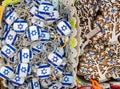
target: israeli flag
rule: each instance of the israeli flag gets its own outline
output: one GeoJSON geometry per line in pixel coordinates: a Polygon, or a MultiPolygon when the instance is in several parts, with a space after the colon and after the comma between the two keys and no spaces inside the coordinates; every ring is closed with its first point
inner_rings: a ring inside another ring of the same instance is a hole
{"type": "Polygon", "coordinates": [[[18,38],[18,37],[15,31],[11,30],[10,30],[6,31],[6,32],[3,37],[3,39],[5,42],[5,43],[14,45],[18,38]]]}
{"type": "Polygon", "coordinates": [[[63,57],[59,54],[57,52],[53,52],[49,54],[48,59],[48,63],[54,67],[57,67],[61,65],[63,61],[63,57]]]}
{"type": "Polygon", "coordinates": [[[6,22],[10,27],[18,17],[17,13],[14,11],[10,11],[6,14],[5,19],[6,22]]]}
{"type": "Polygon", "coordinates": [[[24,78],[28,76],[31,72],[31,68],[29,64],[25,63],[22,63],[18,64],[18,65],[16,69],[16,74],[20,75],[19,76],[19,77],[23,77],[24,78]]]}
{"type": "Polygon", "coordinates": [[[0,77],[3,79],[7,80],[13,78],[15,76],[13,68],[9,66],[4,66],[0,68],[0,77]]]}
{"type": "MultiPolygon", "coordinates": [[[[37,19],[41,21],[45,21],[45,17],[43,16],[39,13],[36,14],[32,17],[35,19],[37,19]]],[[[41,26],[40,25],[40,27],[41,27],[41,26]]]]}
{"type": "Polygon", "coordinates": [[[40,39],[41,33],[41,28],[38,26],[32,26],[28,28],[27,33],[26,33],[29,40],[31,41],[35,41],[40,39]]]}
{"type": "Polygon", "coordinates": [[[16,51],[16,48],[14,46],[7,44],[3,46],[1,50],[1,54],[5,59],[12,58],[14,55],[16,51]]]}
{"type": "MultiPolygon", "coordinates": [[[[32,18],[31,22],[32,22],[33,25],[38,26],[42,28],[46,25],[45,24],[44,21],[43,21],[36,17],[37,18],[32,18]]],[[[35,17],[35,16],[34,15],[34,17],[35,17]]]]}
{"type": "Polygon", "coordinates": [[[56,21],[59,17],[59,12],[56,10],[55,10],[51,13],[50,14],[47,18],[47,24],[49,24],[49,25],[56,21]]]}
{"type": "Polygon", "coordinates": [[[30,10],[30,13],[33,17],[36,13],[37,15],[38,10],[38,6],[33,6],[30,10]]]}
{"type": "Polygon", "coordinates": [[[63,89],[62,86],[62,84],[60,83],[56,83],[51,85],[50,84],[49,89],[63,89]]]}
{"type": "Polygon", "coordinates": [[[42,89],[38,78],[32,78],[32,79],[29,84],[30,85],[30,89],[42,89]]]}
{"type": "Polygon", "coordinates": [[[5,32],[10,30],[10,28],[8,24],[5,24],[4,26],[4,30],[5,32]]]}
{"type": "Polygon", "coordinates": [[[64,75],[64,80],[62,81],[62,85],[66,86],[70,86],[74,83],[74,79],[72,74],[71,73],[67,73],[65,74],[64,75]]]}
{"type": "Polygon", "coordinates": [[[33,56],[33,54],[31,50],[27,48],[25,48],[19,51],[21,52],[18,53],[18,57],[21,63],[28,63],[32,60],[33,56]]]}
{"type": "Polygon", "coordinates": [[[37,70],[37,75],[40,79],[44,79],[49,77],[51,73],[51,69],[49,65],[47,64],[41,64],[37,70]]]}
{"type": "Polygon", "coordinates": [[[64,71],[60,68],[58,67],[54,69],[54,71],[55,75],[59,77],[62,76],[63,72],[64,71]]]}
{"type": "Polygon", "coordinates": [[[48,31],[46,30],[42,30],[41,33],[40,41],[42,42],[46,42],[49,41],[50,37],[50,35],[48,31]]]}
{"type": "Polygon", "coordinates": [[[18,19],[14,22],[13,27],[14,31],[18,34],[24,34],[25,31],[28,26],[27,20],[26,22],[24,19],[18,19]]]}
{"type": "Polygon", "coordinates": [[[24,83],[25,79],[26,78],[20,77],[18,76],[20,75],[15,75],[15,76],[10,82],[15,86],[20,86],[24,83]]]}
{"type": "Polygon", "coordinates": [[[32,51],[39,54],[40,53],[44,51],[45,50],[45,46],[42,44],[36,44],[38,45],[34,45],[33,44],[32,51]]]}
{"type": "Polygon", "coordinates": [[[39,10],[40,14],[47,15],[49,15],[51,12],[52,14],[52,12],[54,8],[52,4],[50,3],[52,2],[46,1],[44,2],[39,6],[39,10]]]}
{"type": "Polygon", "coordinates": [[[58,33],[63,36],[69,35],[71,32],[71,26],[69,22],[65,20],[64,21],[60,21],[57,25],[57,29],[56,27],[58,33]]]}

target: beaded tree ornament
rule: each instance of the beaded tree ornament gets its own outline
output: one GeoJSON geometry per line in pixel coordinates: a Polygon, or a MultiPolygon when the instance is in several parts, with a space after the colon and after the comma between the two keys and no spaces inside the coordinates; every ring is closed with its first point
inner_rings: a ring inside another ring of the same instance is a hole
{"type": "Polygon", "coordinates": [[[120,76],[119,66],[119,31],[120,29],[118,25],[120,24],[119,19],[120,15],[118,13],[120,12],[119,9],[118,1],[117,0],[113,3],[112,1],[102,1],[92,0],[87,3],[86,1],[78,1],[76,4],[76,8],[81,10],[78,12],[81,23],[80,24],[81,28],[81,32],[80,39],[81,37],[80,47],[81,53],[80,53],[78,69],[78,75],[80,76],[84,76],[86,80],[89,80],[91,78],[98,80],[100,82],[104,82],[110,80],[110,78],[118,79],[120,76]],[[85,2],[86,3],[90,5],[87,6],[89,6],[86,11],[94,11],[94,13],[86,14],[85,13],[84,11],[82,12],[80,13],[80,11],[86,8],[85,2]],[[85,14],[87,17],[84,16],[80,14],[85,14]],[[81,3],[82,5],[78,4],[81,3]],[[90,16],[87,16],[88,14],[90,16]],[[83,4],[83,8],[82,6],[83,4]],[[80,7],[82,8],[79,8],[80,7]],[[86,18],[86,21],[85,19],[86,18]]]}

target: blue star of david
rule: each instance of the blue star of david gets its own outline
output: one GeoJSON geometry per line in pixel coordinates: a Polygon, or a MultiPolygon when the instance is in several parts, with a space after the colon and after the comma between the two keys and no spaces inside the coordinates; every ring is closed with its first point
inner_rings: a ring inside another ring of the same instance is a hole
{"type": "Polygon", "coordinates": [[[67,28],[64,24],[61,28],[63,31],[67,30],[67,28]]]}
{"type": "Polygon", "coordinates": [[[58,89],[58,87],[57,86],[53,86],[53,89],[58,89]]]}
{"type": "Polygon", "coordinates": [[[69,80],[68,76],[67,78],[66,76],[64,79],[65,82],[68,82],[69,80]]]}
{"type": "Polygon", "coordinates": [[[42,71],[41,69],[42,74],[44,74],[44,76],[47,72],[47,69],[43,69],[42,71]]]}
{"type": "Polygon", "coordinates": [[[44,38],[45,38],[45,34],[41,34],[41,37],[44,38]]]}
{"type": "Polygon", "coordinates": [[[23,57],[27,59],[29,57],[28,53],[24,53],[23,56],[23,57]]]}
{"type": "Polygon", "coordinates": [[[10,49],[6,49],[5,53],[6,52],[8,54],[12,53],[11,52],[11,50],[10,49]]]}
{"type": "Polygon", "coordinates": [[[43,46],[40,45],[36,46],[38,49],[41,49],[42,47],[43,46]]]}
{"type": "Polygon", "coordinates": [[[47,6],[46,6],[42,9],[46,12],[47,11],[49,11],[49,7],[47,6]]]}
{"type": "Polygon", "coordinates": [[[55,55],[52,59],[53,62],[57,62],[58,60],[58,59],[55,55]]]}
{"type": "Polygon", "coordinates": [[[52,18],[54,16],[54,12],[53,11],[50,15],[52,18]]]}
{"type": "Polygon", "coordinates": [[[12,40],[13,39],[13,35],[10,34],[8,37],[9,40],[12,40]]]}
{"type": "Polygon", "coordinates": [[[21,70],[21,71],[25,73],[26,71],[26,67],[22,67],[21,70]]]}
{"type": "Polygon", "coordinates": [[[16,81],[20,81],[20,77],[18,76],[16,77],[15,78],[16,81]]]}
{"type": "Polygon", "coordinates": [[[38,87],[39,83],[38,85],[38,82],[35,82],[34,85],[36,87],[38,87]]]}
{"type": "Polygon", "coordinates": [[[112,13],[115,13],[115,9],[113,7],[111,10],[112,13]]]}
{"type": "Polygon", "coordinates": [[[18,29],[22,29],[23,27],[22,23],[21,25],[20,23],[18,26],[18,29]]]}
{"type": "Polygon", "coordinates": [[[13,17],[13,15],[12,15],[9,17],[10,21],[13,17]]]}
{"type": "Polygon", "coordinates": [[[59,70],[55,69],[55,74],[59,73],[58,72],[58,71],[59,70]]]}
{"type": "Polygon", "coordinates": [[[113,62],[115,61],[111,59],[109,62],[111,64],[115,63],[113,62]]]}
{"type": "Polygon", "coordinates": [[[35,36],[37,34],[36,30],[34,30],[31,32],[32,36],[35,36]]]}
{"type": "Polygon", "coordinates": [[[8,75],[9,72],[6,68],[4,71],[4,75],[8,75]]]}
{"type": "Polygon", "coordinates": [[[10,20],[14,19],[13,20],[15,19],[15,16],[14,18],[12,14],[9,18],[10,20]]]}

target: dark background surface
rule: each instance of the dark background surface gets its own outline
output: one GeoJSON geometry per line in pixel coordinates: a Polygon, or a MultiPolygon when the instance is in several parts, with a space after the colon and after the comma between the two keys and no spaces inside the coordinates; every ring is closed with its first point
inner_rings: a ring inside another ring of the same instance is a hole
{"type": "Polygon", "coordinates": [[[3,0],[0,0],[0,5],[1,5],[3,0]]]}

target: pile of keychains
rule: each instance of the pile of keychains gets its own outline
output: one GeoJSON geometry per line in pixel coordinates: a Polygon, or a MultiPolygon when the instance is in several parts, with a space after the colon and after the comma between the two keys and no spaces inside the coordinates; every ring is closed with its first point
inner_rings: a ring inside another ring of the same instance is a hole
{"type": "MultiPolygon", "coordinates": [[[[55,0],[50,1],[44,0],[21,0],[21,1],[14,5],[9,5],[5,8],[3,16],[4,16],[2,21],[3,27],[3,34],[1,44],[1,59],[4,60],[3,64],[0,69],[0,77],[6,81],[7,81],[6,85],[12,89],[16,87],[22,89],[42,89],[46,88],[53,89],[61,89],[68,88],[72,86],[74,86],[74,82],[75,80],[72,71],[74,70],[68,68],[69,63],[69,59],[67,59],[67,56],[69,52],[69,41],[72,30],[72,28],[70,22],[69,22],[67,17],[64,13],[60,12],[61,10],[61,5],[55,0]]],[[[75,52],[73,51],[73,53],[77,53],[75,52]]]]}

